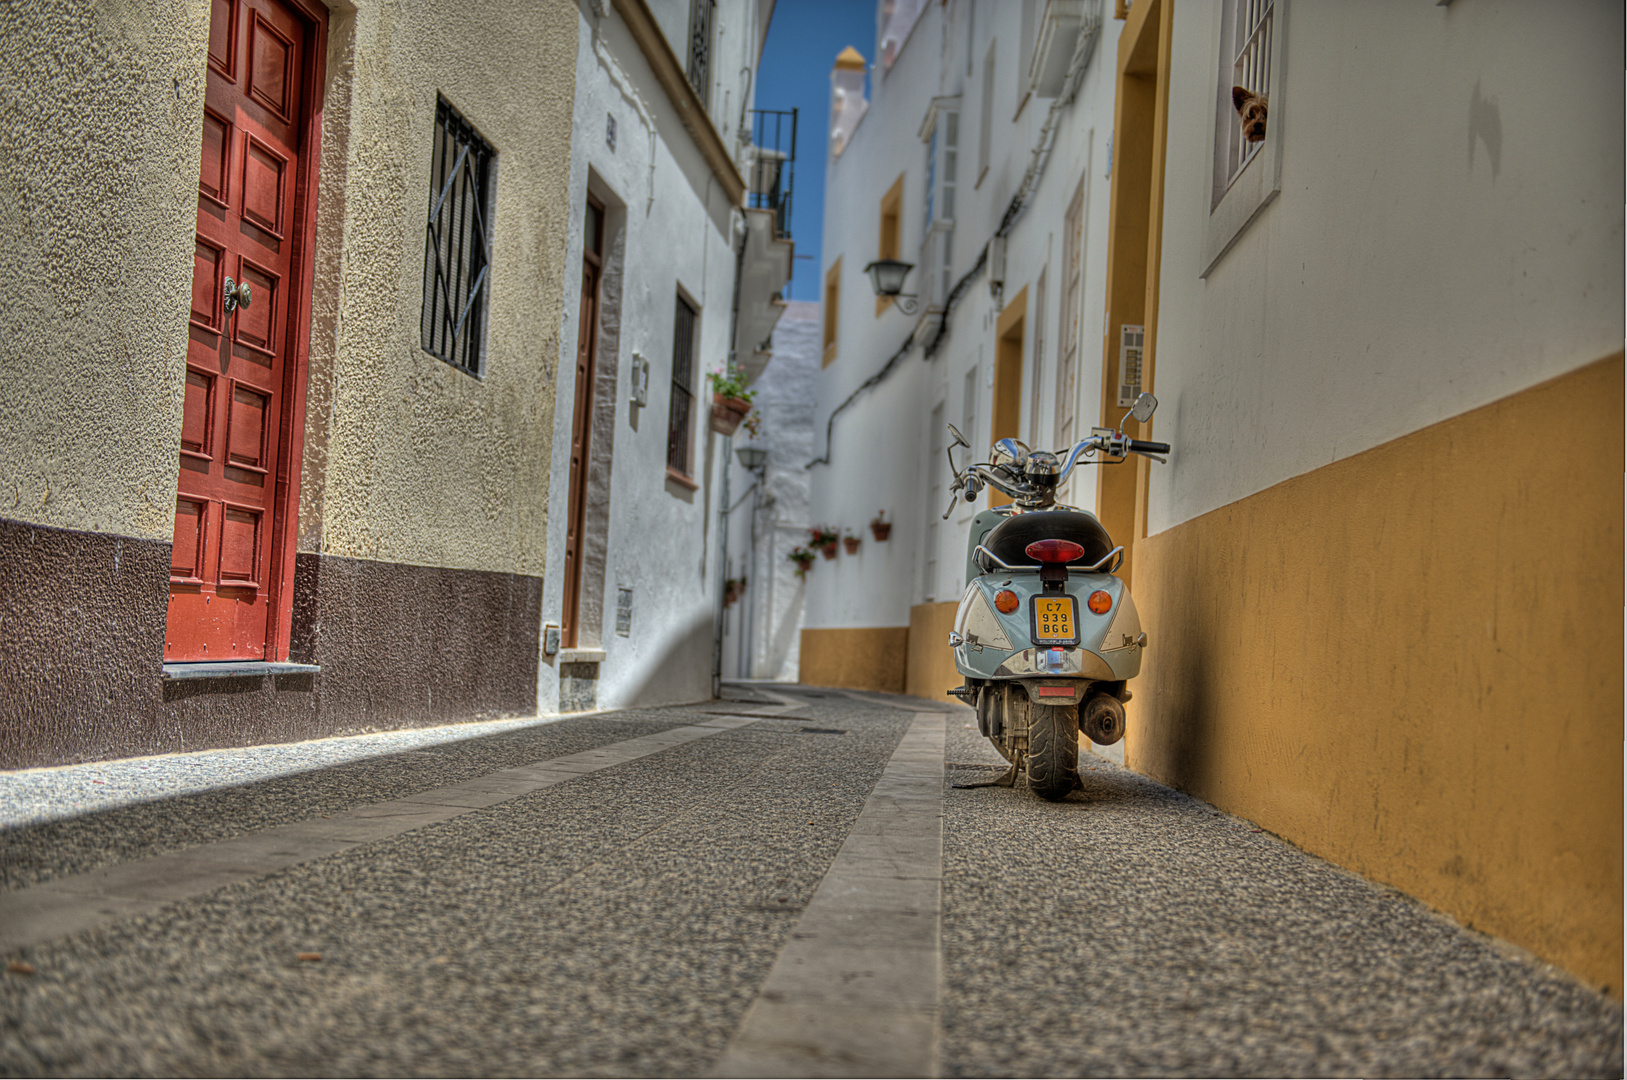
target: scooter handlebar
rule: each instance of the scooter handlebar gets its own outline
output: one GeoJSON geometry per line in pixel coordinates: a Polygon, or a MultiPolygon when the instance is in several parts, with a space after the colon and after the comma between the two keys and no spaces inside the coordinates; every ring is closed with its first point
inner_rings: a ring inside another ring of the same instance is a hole
{"type": "Polygon", "coordinates": [[[1130,439],[1129,448],[1131,452],[1139,453],[1166,454],[1170,453],[1172,447],[1168,443],[1130,439]]]}

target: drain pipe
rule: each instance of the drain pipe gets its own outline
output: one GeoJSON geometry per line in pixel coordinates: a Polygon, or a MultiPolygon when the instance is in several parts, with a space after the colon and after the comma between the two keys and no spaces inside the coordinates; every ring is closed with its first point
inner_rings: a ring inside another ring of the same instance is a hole
{"type": "MultiPolygon", "coordinates": [[[[728,536],[730,509],[730,475],[732,467],[732,436],[724,436],[721,493],[719,512],[719,554],[715,584],[713,662],[711,684],[712,698],[720,697],[724,643],[725,583],[727,578],[728,536]]],[[[736,244],[727,363],[729,368],[735,367],[743,264],[749,229],[741,211],[741,235],[736,244]]],[[[735,208],[731,208],[731,221],[735,220],[735,208]]]]}

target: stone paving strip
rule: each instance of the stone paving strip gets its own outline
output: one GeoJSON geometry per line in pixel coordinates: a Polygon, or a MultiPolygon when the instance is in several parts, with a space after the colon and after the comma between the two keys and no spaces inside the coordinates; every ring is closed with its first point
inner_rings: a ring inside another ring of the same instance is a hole
{"type": "Polygon", "coordinates": [[[265,876],[286,868],[457,817],[589,774],[784,713],[803,705],[797,702],[730,716],[713,716],[703,721],[529,765],[497,771],[467,781],[317,819],[281,826],[150,858],[120,864],[0,894],[0,950],[38,944],[140,914],[232,884],[265,876]]]}
{"type": "Polygon", "coordinates": [[[937,1076],[940,1035],[941,911],[945,713],[914,709],[916,716],[863,807],[859,817],[770,972],[718,1066],[720,1076],[937,1076]]]}

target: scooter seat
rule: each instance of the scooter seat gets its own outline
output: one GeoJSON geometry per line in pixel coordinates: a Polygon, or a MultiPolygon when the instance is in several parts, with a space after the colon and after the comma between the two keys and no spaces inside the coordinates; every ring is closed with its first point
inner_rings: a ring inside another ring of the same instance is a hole
{"type": "MultiPolygon", "coordinates": [[[[1041,510],[1009,516],[985,535],[981,545],[1005,563],[1016,566],[1034,565],[1034,559],[1026,554],[1027,545],[1043,539],[1061,539],[1079,544],[1084,550],[1083,556],[1066,565],[1092,565],[1104,559],[1114,546],[1108,534],[1096,517],[1085,512],[1068,510],[1041,510]]],[[[973,558],[985,574],[998,570],[998,565],[980,550],[973,558]]]]}

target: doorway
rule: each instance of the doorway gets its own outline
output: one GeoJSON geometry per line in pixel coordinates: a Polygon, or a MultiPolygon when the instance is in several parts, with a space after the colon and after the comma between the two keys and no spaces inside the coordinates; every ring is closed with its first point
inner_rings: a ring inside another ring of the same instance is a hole
{"type": "Polygon", "coordinates": [[[281,660],[287,658],[297,492],[303,431],[304,379],[314,227],[314,122],[326,41],[326,12],[318,6],[287,0],[214,0],[210,23],[196,216],[194,265],[164,657],[172,662],[281,660]]]}
{"type": "Polygon", "coordinates": [[[561,622],[561,643],[564,648],[578,648],[582,621],[581,600],[587,501],[588,461],[594,417],[594,387],[598,341],[600,286],[603,270],[605,204],[589,194],[584,218],[582,283],[579,303],[578,346],[576,358],[568,493],[564,588],[561,622]]]}
{"type": "MultiPolygon", "coordinates": [[[[993,376],[992,413],[990,440],[991,444],[1003,438],[1020,438],[1021,405],[1027,296],[1025,286],[1002,311],[997,321],[996,334],[995,365],[993,376]]],[[[1010,504],[1009,497],[990,486],[990,507],[1010,504]]]]}

